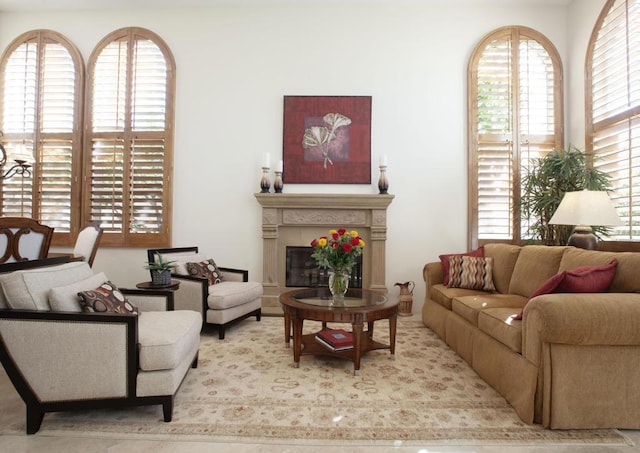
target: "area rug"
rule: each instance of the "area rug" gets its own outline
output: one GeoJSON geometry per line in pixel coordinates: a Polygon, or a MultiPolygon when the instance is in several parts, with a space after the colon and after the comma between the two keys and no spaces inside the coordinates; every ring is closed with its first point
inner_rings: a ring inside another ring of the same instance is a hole
{"type": "MultiPolygon", "coordinates": [[[[173,422],[163,423],[160,406],[125,409],[46,414],[39,436],[78,436],[184,440],[303,444],[310,445],[547,445],[630,445],[631,441],[617,430],[548,430],[524,424],[505,400],[482,380],[465,362],[419,321],[399,320],[395,358],[386,350],[371,351],[363,357],[360,376],[354,376],[352,362],[340,358],[303,356],[299,368],[293,366],[292,349],[285,348],[282,317],[263,317],[261,322],[249,319],[228,330],[225,340],[219,341],[215,331],[205,331],[202,336],[198,369],[190,370],[176,397],[173,422]]],[[[375,338],[384,342],[388,340],[387,322],[377,322],[375,328],[375,338]]],[[[25,433],[22,419],[10,427],[8,431],[25,433]]],[[[306,321],[306,334],[319,330],[319,323],[306,321]]]]}

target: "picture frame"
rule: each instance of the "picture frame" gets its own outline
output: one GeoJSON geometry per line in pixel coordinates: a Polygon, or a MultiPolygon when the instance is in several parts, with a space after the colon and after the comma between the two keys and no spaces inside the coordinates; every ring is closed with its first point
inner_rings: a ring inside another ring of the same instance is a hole
{"type": "Polygon", "coordinates": [[[371,118],[372,96],[284,96],[283,141],[283,180],[288,184],[371,184],[371,118]]]}

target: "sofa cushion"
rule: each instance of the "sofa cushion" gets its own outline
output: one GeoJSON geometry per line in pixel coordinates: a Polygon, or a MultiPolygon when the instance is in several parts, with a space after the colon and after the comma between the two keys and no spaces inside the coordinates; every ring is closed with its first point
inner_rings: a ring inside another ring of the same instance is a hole
{"type": "Polygon", "coordinates": [[[485,333],[511,349],[518,353],[522,353],[522,321],[518,321],[513,319],[514,312],[518,309],[508,308],[489,308],[479,313],[478,322],[478,328],[485,333]]]}
{"type": "Polygon", "coordinates": [[[112,282],[108,281],[103,283],[99,286],[92,290],[80,291],[78,294],[84,312],[107,313],[113,313],[128,314],[137,313],[137,308],[127,300],[117,287],[112,282]]]}
{"type": "Polygon", "coordinates": [[[512,314],[519,311],[528,300],[522,296],[502,294],[488,294],[484,293],[478,295],[458,297],[454,298],[451,303],[451,310],[466,320],[474,326],[478,326],[478,316],[481,311],[491,308],[508,308],[512,314]]]}
{"type": "Polygon", "coordinates": [[[437,284],[430,287],[430,291],[429,296],[431,300],[450,310],[452,309],[452,298],[479,295],[485,295],[486,293],[481,291],[458,288],[450,288],[442,284],[437,284]]]}
{"type": "MultiPolygon", "coordinates": [[[[599,293],[607,291],[615,275],[616,271],[617,260],[614,258],[609,264],[597,266],[583,266],[570,270],[561,272],[551,277],[540,286],[531,296],[529,300],[541,295],[553,293],[599,293]]],[[[514,319],[522,319],[524,307],[514,319]]]]}
{"type": "Polygon", "coordinates": [[[634,252],[610,252],[585,250],[569,246],[561,261],[559,271],[574,269],[579,266],[592,265],[604,265],[610,263],[615,257],[618,261],[614,278],[609,288],[610,292],[622,293],[629,292],[640,292],[640,278],[638,278],[638,271],[640,268],[640,253],[634,252]]]}
{"type": "Polygon", "coordinates": [[[199,343],[202,323],[202,316],[198,312],[187,310],[179,310],[175,311],[159,311],[143,312],[138,315],[138,341],[140,345],[139,358],[139,366],[141,370],[148,371],[171,369],[175,368],[194,347],[199,343]]]}
{"type": "Polygon", "coordinates": [[[215,262],[213,259],[206,259],[208,260],[197,262],[189,262],[185,264],[187,271],[188,275],[207,278],[209,282],[209,285],[214,285],[220,283],[224,280],[222,275],[215,262]]]}
{"type": "Polygon", "coordinates": [[[263,292],[262,284],[255,282],[233,282],[229,281],[220,283],[209,287],[208,306],[211,309],[226,309],[247,303],[261,297],[263,292]]]}
{"type": "Polygon", "coordinates": [[[42,310],[46,311],[50,309],[48,301],[49,289],[55,286],[67,285],[77,281],[86,279],[94,274],[86,262],[72,262],[56,266],[52,266],[14,272],[0,276],[0,284],[4,292],[9,307],[13,309],[42,310]]]}
{"type": "Polygon", "coordinates": [[[492,270],[493,259],[488,257],[453,256],[449,258],[449,279],[448,286],[486,291],[494,291],[493,277],[492,270]]]}
{"type": "Polygon", "coordinates": [[[105,273],[101,272],[86,279],[73,283],[69,285],[52,288],[49,292],[49,303],[52,311],[82,312],[82,308],[78,292],[94,289],[108,280],[105,273]]]}
{"type": "Polygon", "coordinates": [[[485,256],[493,258],[493,281],[497,291],[504,294],[508,293],[509,286],[514,268],[520,252],[521,248],[520,246],[496,243],[497,244],[487,244],[484,246],[485,256]]]}
{"type": "Polygon", "coordinates": [[[529,297],[548,279],[552,276],[558,273],[559,265],[566,247],[557,247],[538,245],[530,245],[522,248],[515,266],[508,292],[511,294],[516,294],[529,297]]]}
{"type": "Polygon", "coordinates": [[[450,265],[449,258],[456,256],[461,256],[484,257],[484,247],[479,247],[479,248],[466,253],[456,254],[447,254],[439,255],[443,273],[443,284],[448,286],[449,278],[449,271],[450,265]]]}

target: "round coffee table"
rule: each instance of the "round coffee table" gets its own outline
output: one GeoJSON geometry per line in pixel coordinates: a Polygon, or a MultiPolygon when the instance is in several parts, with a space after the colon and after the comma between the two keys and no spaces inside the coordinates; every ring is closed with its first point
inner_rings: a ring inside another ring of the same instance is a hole
{"type": "Polygon", "coordinates": [[[300,355],[328,355],[353,359],[354,375],[359,375],[362,354],[374,349],[389,349],[392,357],[395,353],[395,343],[398,308],[398,300],[381,293],[365,289],[350,289],[346,292],[344,303],[339,305],[333,303],[329,290],[325,287],[297,289],[283,293],[278,297],[284,310],[285,332],[285,341],[288,347],[293,336],[293,346],[294,366],[299,367],[300,355]],[[333,351],[317,342],[314,334],[302,335],[304,319],[309,320],[321,321],[324,330],[327,323],[347,323],[352,324],[353,348],[348,350],[333,351]],[[389,345],[373,340],[374,321],[389,319],[389,345]],[[367,322],[367,330],[362,329],[367,322]],[[293,335],[290,334],[293,326],[293,335]]]}

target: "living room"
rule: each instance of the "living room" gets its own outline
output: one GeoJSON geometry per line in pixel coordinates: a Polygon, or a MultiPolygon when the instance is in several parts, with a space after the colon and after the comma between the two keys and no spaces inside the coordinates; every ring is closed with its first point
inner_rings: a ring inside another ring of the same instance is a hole
{"type": "MultiPolygon", "coordinates": [[[[284,95],[372,96],[370,184],[288,184],[284,167],[284,193],[377,194],[378,164],[382,155],[388,159],[389,192],[395,196],[388,209],[386,249],[386,287],[395,293],[394,282],[415,281],[413,313],[419,313],[425,296],[422,267],[442,253],[467,251],[467,66],[474,47],[487,33],[506,25],[523,25],[539,31],[557,47],[564,69],[565,144],[585,145],[584,68],[588,39],[606,0],[491,0],[267,1],[194,1],[104,2],[101,6],[79,2],[48,2],[0,0],[0,48],[5,49],[14,38],[28,30],[49,29],[63,34],[78,47],[85,62],[102,38],[118,28],[134,26],[150,29],[167,43],[177,62],[174,148],[172,246],[197,246],[221,265],[248,270],[250,280],[261,281],[263,272],[262,210],[254,195],[260,191],[261,167],[267,152],[273,163],[282,159],[284,95]]],[[[124,288],[148,279],[146,248],[100,248],[93,267],[124,288]]]]}

